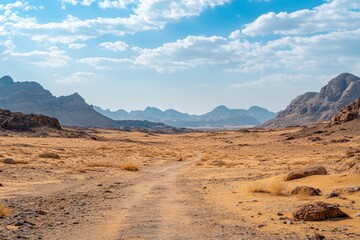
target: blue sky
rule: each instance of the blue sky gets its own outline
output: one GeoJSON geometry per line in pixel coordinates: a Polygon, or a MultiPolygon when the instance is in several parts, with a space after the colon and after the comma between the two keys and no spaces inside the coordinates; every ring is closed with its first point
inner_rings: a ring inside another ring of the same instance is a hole
{"type": "Polygon", "coordinates": [[[226,105],[232,108],[247,108],[253,105],[259,105],[274,111],[283,110],[293,98],[307,91],[317,91],[333,77],[343,72],[349,72],[360,76],[360,1],[356,0],[198,0],[35,0],[12,1],[6,0],[0,2],[0,75],[10,75],[17,81],[37,81],[57,96],[78,92],[91,104],[105,108],[133,110],[153,106],[163,109],[171,108],[190,113],[204,113],[219,105],[226,105]]]}

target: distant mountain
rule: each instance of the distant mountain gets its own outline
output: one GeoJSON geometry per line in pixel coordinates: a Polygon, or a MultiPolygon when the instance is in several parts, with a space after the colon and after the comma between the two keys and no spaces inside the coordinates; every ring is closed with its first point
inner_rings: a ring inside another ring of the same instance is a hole
{"type": "Polygon", "coordinates": [[[156,122],[160,122],[177,127],[226,127],[243,126],[247,125],[256,126],[270,119],[275,117],[275,114],[263,108],[257,107],[254,106],[247,110],[243,109],[230,109],[225,106],[219,106],[210,112],[202,115],[191,115],[179,112],[173,109],[162,111],[159,109],[153,107],[149,107],[142,111],[140,110],[128,112],[121,109],[113,112],[109,110],[104,110],[98,107],[94,107],[95,110],[104,115],[115,120],[144,120],[156,122]]]}
{"type": "Polygon", "coordinates": [[[41,85],[35,82],[14,82],[10,76],[5,76],[0,79],[0,108],[27,114],[41,114],[52,117],[57,118],[63,126],[95,126],[97,127],[110,126],[114,125],[114,121],[111,119],[102,115],[95,111],[92,106],[87,104],[83,98],[78,93],[68,96],[63,96],[58,98],[52,95],[49,91],[44,89],[41,85]]]}
{"type": "MultiPolygon", "coordinates": [[[[45,125],[44,121],[51,122],[46,116],[56,118],[62,125],[67,126],[92,127],[101,127],[112,128],[136,131],[143,131],[161,133],[175,133],[190,132],[191,130],[171,127],[162,123],[155,123],[147,121],[116,121],[101,114],[94,110],[93,106],[87,104],[83,98],[77,93],[68,96],[54,97],[51,92],[45,89],[39,84],[35,82],[14,82],[10,76],[5,76],[0,79],[0,109],[4,109],[16,112],[14,114],[7,111],[0,110],[3,115],[0,128],[14,128],[18,125],[30,126],[30,127],[39,125],[36,120],[45,125]],[[38,114],[47,115],[41,117],[34,115],[23,115],[18,113],[29,114],[38,114]],[[10,120],[5,117],[9,116],[10,120]]],[[[121,114],[120,110],[117,114],[121,114]]]]}
{"type": "Polygon", "coordinates": [[[280,112],[275,119],[271,120],[264,124],[264,126],[273,128],[297,125],[306,125],[322,121],[328,121],[342,108],[350,103],[360,96],[360,78],[348,73],[343,73],[329,81],[327,85],[323,87],[319,93],[315,92],[309,92],[295,98],[285,110],[280,112]]]}

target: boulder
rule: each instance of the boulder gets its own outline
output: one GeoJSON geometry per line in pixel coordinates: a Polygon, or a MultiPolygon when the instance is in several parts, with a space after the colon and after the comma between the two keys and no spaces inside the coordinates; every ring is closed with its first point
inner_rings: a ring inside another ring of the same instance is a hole
{"type": "Polygon", "coordinates": [[[0,109],[0,128],[8,130],[21,131],[27,131],[40,127],[47,127],[57,129],[61,129],[61,126],[58,120],[55,118],[50,117],[41,115],[29,114],[24,114],[16,112],[12,112],[7,110],[4,110],[0,109]]]}
{"type": "Polygon", "coordinates": [[[325,167],[321,166],[314,166],[316,167],[311,167],[303,169],[293,171],[289,173],[288,174],[285,178],[285,181],[288,181],[314,175],[327,175],[328,173],[325,167]]]}
{"type": "Polygon", "coordinates": [[[296,188],[291,191],[292,196],[293,195],[300,194],[305,194],[311,196],[317,196],[321,195],[321,193],[320,189],[312,188],[314,187],[302,186],[297,186],[296,188]]]}
{"type": "Polygon", "coordinates": [[[320,202],[315,202],[301,205],[295,209],[293,213],[294,219],[298,220],[309,221],[322,221],[327,219],[336,218],[345,218],[349,217],[347,214],[342,211],[335,205],[318,201],[320,202]]]}

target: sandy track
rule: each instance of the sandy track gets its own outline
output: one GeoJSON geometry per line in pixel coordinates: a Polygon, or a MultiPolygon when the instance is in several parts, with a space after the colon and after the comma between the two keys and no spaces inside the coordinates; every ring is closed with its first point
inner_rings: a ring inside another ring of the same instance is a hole
{"type": "MultiPolygon", "coordinates": [[[[96,217],[95,211],[89,219],[88,223],[78,228],[69,229],[65,232],[56,232],[52,236],[61,236],[67,239],[176,239],[194,239],[194,232],[182,231],[191,227],[191,217],[187,197],[182,191],[179,180],[188,167],[195,163],[192,161],[183,161],[170,163],[163,166],[156,166],[142,171],[132,179],[126,180],[126,187],[117,189],[112,189],[110,194],[105,194],[107,199],[101,201],[97,198],[91,200],[93,205],[99,204],[106,205],[106,210],[96,215],[101,215],[101,217],[96,217]]],[[[94,188],[95,181],[88,181],[81,185],[81,190],[85,192],[90,191],[94,188]]],[[[112,177],[111,178],[97,179],[96,182],[104,185],[108,185],[116,181],[116,178],[112,177]]],[[[74,186],[69,186],[65,189],[74,188],[74,186]]]]}
{"type": "MultiPolygon", "coordinates": [[[[136,177],[128,181],[126,189],[122,189],[121,198],[114,201],[108,206],[109,211],[103,214],[101,221],[97,222],[93,222],[89,225],[58,235],[70,239],[112,239],[116,240],[139,239],[173,239],[177,240],[188,239],[250,239],[255,232],[241,225],[242,217],[209,205],[203,200],[203,184],[193,180],[188,179],[188,175],[196,161],[186,161],[169,163],[162,166],[156,166],[143,171],[136,177]],[[238,222],[240,224],[227,224],[230,219],[238,222]]],[[[260,238],[261,234],[257,233],[260,238]]]]}

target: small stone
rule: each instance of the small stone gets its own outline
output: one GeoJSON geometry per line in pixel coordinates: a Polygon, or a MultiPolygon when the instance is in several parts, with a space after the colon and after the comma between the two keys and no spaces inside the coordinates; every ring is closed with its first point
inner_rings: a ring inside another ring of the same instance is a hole
{"type": "Polygon", "coordinates": [[[315,233],[315,234],[311,236],[307,236],[307,239],[310,240],[321,240],[325,239],[325,236],[321,235],[317,233],[315,233]]]}
{"type": "Polygon", "coordinates": [[[6,158],[2,160],[2,163],[7,164],[16,164],[16,162],[11,158],[6,158]]]}
{"type": "Polygon", "coordinates": [[[321,195],[321,193],[320,189],[312,188],[314,187],[302,186],[298,186],[290,192],[292,193],[290,194],[294,195],[301,194],[305,194],[309,196],[317,196],[321,195]]]}
{"type": "Polygon", "coordinates": [[[326,193],[326,198],[330,198],[339,197],[339,194],[333,191],[331,192],[327,194],[326,193]]]}

